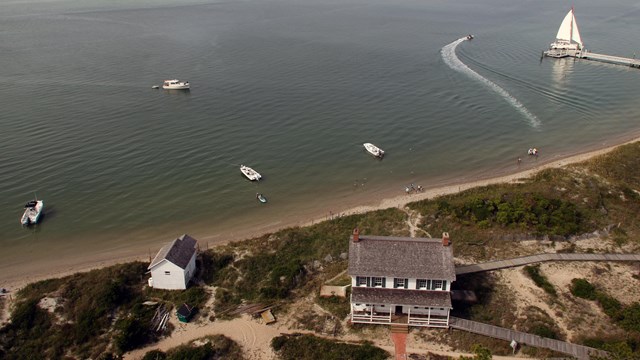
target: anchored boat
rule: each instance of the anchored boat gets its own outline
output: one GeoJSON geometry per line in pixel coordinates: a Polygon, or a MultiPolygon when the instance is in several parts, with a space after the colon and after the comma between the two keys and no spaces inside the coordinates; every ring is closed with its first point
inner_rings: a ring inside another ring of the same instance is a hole
{"type": "Polygon", "coordinates": [[[171,79],[173,80],[165,80],[163,83],[162,87],[163,89],[172,90],[186,90],[190,89],[190,85],[188,81],[182,81],[175,79],[171,79]]]}
{"type": "Polygon", "coordinates": [[[44,205],[43,204],[43,200],[38,200],[36,199],[28,202],[24,205],[25,210],[21,218],[21,224],[25,226],[32,224],[36,224],[40,219],[44,205]]]}
{"type": "Polygon", "coordinates": [[[573,6],[563,20],[556,36],[556,40],[550,44],[549,50],[545,51],[544,55],[558,58],[570,56],[575,56],[580,53],[583,48],[583,43],[578,28],[574,13],[573,6]]]}
{"type": "Polygon", "coordinates": [[[372,155],[376,157],[381,158],[383,157],[385,152],[381,149],[374,145],[370,143],[364,143],[363,145],[368,152],[372,155]]]}
{"type": "Polygon", "coordinates": [[[256,197],[261,203],[267,203],[267,201],[266,197],[262,196],[264,195],[260,193],[258,193],[257,192],[256,197]]]}
{"type": "Polygon", "coordinates": [[[256,171],[253,169],[247,166],[241,165],[240,170],[248,179],[252,181],[256,181],[260,180],[262,176],[256,171]]]}

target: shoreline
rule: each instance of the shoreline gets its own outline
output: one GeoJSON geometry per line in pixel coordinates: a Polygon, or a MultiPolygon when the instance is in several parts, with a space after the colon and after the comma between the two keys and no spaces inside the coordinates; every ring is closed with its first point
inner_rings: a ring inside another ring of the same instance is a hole
{"type": "MultiPolygon", "coordinates": [[[[468,180],[460,177],[446,184],[437,184],[425,187],[423,191],[419,193],[398,195],[394,196],[384,192],[379,200],[368,202],[371,204],[353,206],[345,205],[338,207],[343,209],[329,215],[316,213],[300,222],[300,217],[290,217],[286,220],[269,223],[251,230],[243,229],[231,229],[215,234],[197,237],[202,249],[205,242],[208,248],[248,239],[290,227],[300,226],[305,227],[336,217],[357,214],[394,207],[401,208],[411,202],[457,193],[472,188],[501,183],[510,183],[530,176],[545,169],[558,168],[577,163],[608,153],[621,146],[640,141],[640,135],[636,134],[631,138],[620,138],[612,145],[556,157],[545,162],[514,171],[504,170],[500,173],[485,177],[479,175],[473,180],[468,180]]],[[[71,256],[59,259],[37,266],[30,264],[2,275],[0,286],[13,293],[30,283],[51,278],[58,278],[81,272],[85,272],[121,263],[136,261],[147,261],[148,256],[146,246],[143,250],[134,246],[110,251],[97,253],[92,256],[84,256],[79,261],[69,262],[71,256]]]]}

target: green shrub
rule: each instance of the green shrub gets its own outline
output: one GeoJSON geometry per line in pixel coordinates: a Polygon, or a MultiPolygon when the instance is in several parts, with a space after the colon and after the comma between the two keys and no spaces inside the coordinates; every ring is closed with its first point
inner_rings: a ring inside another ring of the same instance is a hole
{"type": "Polygon", "coordinates": [[[616,299],[612,297],[601,291],[597,291],[596,298],[605,313],[610,317],[616,321],[620,319],[620,313],[622,309],[622,304],[616,299]]]}
{"type": "Polygon", "coordinates": [[[526,274],[532,279],[535,284],[549,294],[555,297],[557,294],[553,286],[543,274],[541,274],[539,265],[535,265],[533,266],[525,266],[524,269],[526,274]]]}
{"type": "Polygon", "coordinates": [[[382,349],[375,347],[368,343],[357,345],[334,341],[310,335],[292,336],[281,336],[272,339],[271,345],[277,352],[280,358],[284,360],[297,360],[301,359],[310,360],[377,360],[381,360],[389,358],[390,354],[382,349]]]}
{"type": "Polygon", "coordinates": [[[570,291],[574,296],[590,300],[596,300],[596,288],[590,283],[585,279],[575,278],[571,282],[571,286],[570,291]]]}
{"type": "Polygon", "coordinates": [[[490,198],[485,194],[479,194],[465,198],[462,203],[454,204],[442,200],[438,202],[437,215],[441,216],[448,214],[454,215],[457,219],[474,223],[481,229],[490,228],[493,224],[505,227],[531,229],[542,235],[557,235],[566,236],[577,234],[583,225],[583,215],[573,203],[561,199],[553,198],[537,193],[506,192],[495,198],[490,198]]]}
{"type": "Polygon", "coordinates": [[[153,350],[146,353],[141,360],[166,360],[167,358],[166,354],[163,352],[159,350],[153,350]]]}
{"type": "Polygon", "coordinates": [[[536,325],[527,332],[543,337],[553,339],[558,339],[558,336],[554,330],[545,325],[536,325]]]}
{"type": "Polygon", "coordinates": [[[640,332],[640,303],[636,302],[626,307],[621,311],[620,316],[621,316],[620,325],[623,329],[630,331],[640,332]]]}
{"type": "Polygon", "coordinates": [[[200,271],[200,277],[206,284],[211,285],[215,282],[216,278],[222,270],[232,263],[234,258],[231,254],[215,252],[215,250],[208,250],[200,254],[198,270],[200,271]]]}
{"type": "Polygon", "coordinates": [[[240,346],[232,340],[222,335],[207,336],[203,339],[207,342],[199,346],[194,346],[190,344],[181,345],[170,350],[165,353],[158,350],[153,350],[148,352],[144,355],[143,360],[212,360],[216,359],[235,360],[239,360],[243,359],[242,352],[240,346]]]}

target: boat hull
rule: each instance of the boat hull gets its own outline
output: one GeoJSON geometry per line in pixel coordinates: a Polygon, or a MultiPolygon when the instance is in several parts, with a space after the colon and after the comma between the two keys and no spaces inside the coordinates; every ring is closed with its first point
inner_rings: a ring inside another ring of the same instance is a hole
{"type": "Polygon", "coordinates": [[[32,224],[36,224],[40,221],[42,213],[44,208],[44,204],[42,200],[38,200],[40,201],[36,201],[36,205],[33,207],[26,208],[22,216],[20,221],[22,225],[27,226],[32,224]]]}
{"type": "Polygon", "coordinates": [[[164,84],[162,88],[166,90],[189,90],[191,86],[187,85],[182,85],[178,86],[176,85],[172,85],[164,86],[164,84]]]}
{"type": "Polygon", "coordinates": [[[248,179],[252,181],[257,181],[261,179],[261,175],[256,171],[249,167],[242,165],[240,168],[240,170],[244,176],[248,179]]]}
{"type": "Polygon", "coordinates": [[[384,151],[376,146],[370,143],[365,143],[363,144],[367,152],[374,156],[374,157],[381,158],[384,156],[384,151]]]}

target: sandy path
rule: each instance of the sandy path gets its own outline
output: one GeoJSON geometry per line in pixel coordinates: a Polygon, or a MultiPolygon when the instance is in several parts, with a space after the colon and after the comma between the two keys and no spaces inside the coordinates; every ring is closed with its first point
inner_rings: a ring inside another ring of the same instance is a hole
{"type": "MultiPolygon", "coordinates": [[[[284,333],[295,332],[286,328],[260,323],[249,316],[245,316],[229,321],[216,321],[212,323],[202,324],[195,323],[183,324],[178,322],[173,315],[170,322],[176,327],[172,336],[150,346],[130,352],[124,355],[124,360],[137,360],[142,358],[146,352],[156,349],[164,351],[208,335],[220,334],[228,337],[237,342],[242,347],[247,360],[272,360],[277,359],[270,346],[271,339],[284,333]]],[[[458,358],[462,355],[472,356],[468,353],[451,351],[443,351],[438,344],[422,343],[417,347],[410,347],[417,345],[408,340],[407,353],[425,354],[429,352],[458,358]]],[[[395,351],[394,347],[381,340],[374,340],[374,344],[393,355],[395,351]]],[[[522,360],[522,357],[492,356],[498,360],[522,360]]],[[[299,330],[294,330],[299,333],[309,333],[320,336],[309,331],[299,330]]],[[[335,340],[348,340],[339,337],[335,340]]]]}
{"type": "Polygon", "coordinates": [[[184,324],[177,321],[175,316],[171,315],[171,322],[176,328],[170,337],[164,339],[157,343],[147,347],[125,354],[124,359],[134,360],[142,358],[146,352],[156,349],[164,351],[199,338],[209,335],[221,334],[230,338],[242,346],[246,357],[253,360],[264,359],[273,359],[274,355],[271,350],[270,343],[272,338],[281,334],[281,330],[277,327],[260,323],[246,315],[242,317],[229,321],[221,321],[217,320],[212,323],[201,324],[195,323],[184,324]]]}

